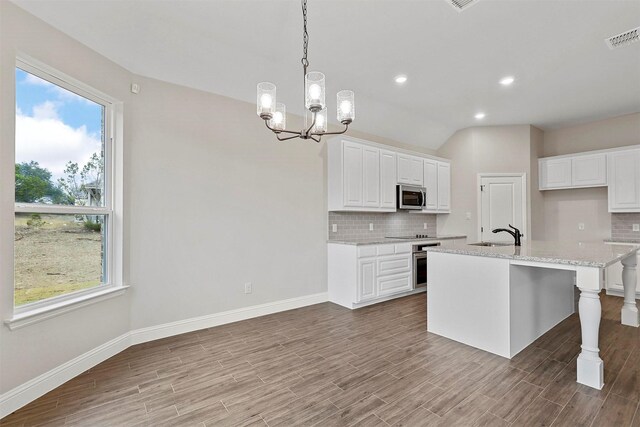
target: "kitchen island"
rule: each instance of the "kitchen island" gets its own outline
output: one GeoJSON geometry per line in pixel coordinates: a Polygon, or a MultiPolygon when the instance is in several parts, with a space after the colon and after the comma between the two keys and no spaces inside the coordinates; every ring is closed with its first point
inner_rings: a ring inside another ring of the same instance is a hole
{"type": "Polygon", "coordinates": [[[578,305],[582,339],[581,352],[577,360],[577,382],[600,390],[604,386],[603,362],[599,356],[598,339],[601,311],[599,293],[604,287],[604,268],[622,261],[625,296],[621,316],[623,325],[640,326],[640,319],[635,299],[637,252],[640,247],[594,243],[531,241],[520,246],[478,246],[462,243],[445,243],[438,247],[428,248],[428,272],[427,327],[428,331],[504,357],[511,358],[561,321],[575,312],[576,287],[580,292],[578,305]]]}

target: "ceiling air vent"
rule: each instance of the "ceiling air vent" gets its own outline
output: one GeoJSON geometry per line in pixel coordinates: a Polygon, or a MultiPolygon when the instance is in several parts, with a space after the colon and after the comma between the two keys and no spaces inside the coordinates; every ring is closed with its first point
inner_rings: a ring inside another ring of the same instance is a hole
{"type": "Polygon", "coordinates": [[[454,7],[454,9],[460,12],[470,7],[479,1],[480,0],[444,0],[449,4],[454,7]]]}
{"type": "Polygon", "coordinates": [[[638,41],[640,38],[640,26],[620,34],[605,39],[606,43],[610,49],[613,49],[625,46],[638,41]]]}

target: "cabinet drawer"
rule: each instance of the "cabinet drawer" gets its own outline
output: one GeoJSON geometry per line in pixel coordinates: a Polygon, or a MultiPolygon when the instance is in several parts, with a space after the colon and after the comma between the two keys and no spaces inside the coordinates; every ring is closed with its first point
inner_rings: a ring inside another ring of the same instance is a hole
{"type": "Polygon", "coordinates": [[[411,255],[402,255],[400,256],[393,256],[381,257],[377,259],[377,272],[378,276],[383,276],[402,273],[410,273],[411,267],[411,255]]]}
{"type": "Polygon", "coordinates": [[[377,247],[377,255],[382,256],[388,255],[392,255],[395,253],[394,250],[394,245],[382,245],[377,247]]]}
{"type": "Polygon", "coordinates": [[[365,246],[362,246],[358,247],[358,258],[369,257],[376,256],[377,252],[376,251],[376,246],[374,245],[369,245],[365,246]]]}
{"type": "Polygon", "coordinates": [[[412,250],[412,244],[408,243],[405,243],[401,244],[396,244],[395,247],[395,253],[397,254],[401,254],[410,253],[412,250]]]}
{"type": "Polygon", "coordinates": [[[378,296],[389,295],[402,292],[410,291],[412,287],[411,276],[410,274],[402,274],[400,275],[394,275],[390,276],[378,277],[377,283],[378,287],[378,296]]]}

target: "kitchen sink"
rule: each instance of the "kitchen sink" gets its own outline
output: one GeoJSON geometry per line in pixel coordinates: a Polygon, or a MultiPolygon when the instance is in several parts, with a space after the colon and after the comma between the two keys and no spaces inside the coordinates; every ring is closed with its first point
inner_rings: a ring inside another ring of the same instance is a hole
{"type": "Polygon", "coordinates": [[[471,243],[468,245],[476,246],[493,247],[512,246],[514,245],[512,243],[496,242],[478,242],[476,243],[471,243]]]}

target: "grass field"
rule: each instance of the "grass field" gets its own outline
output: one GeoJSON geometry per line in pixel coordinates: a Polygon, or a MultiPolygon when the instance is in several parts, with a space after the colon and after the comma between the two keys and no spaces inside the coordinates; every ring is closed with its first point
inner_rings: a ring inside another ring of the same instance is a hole
{"type": "Polygon", "coordinates": [[[83,222],[77,222],[74,216],[64,215],[41,215],[41,220],[34,220],[30,214],[16,214],[15,224],[15,305],[17,306],[47,298],[99,285],[101,281],[102,271],[102,233],[85,229],[83,222]]]}

